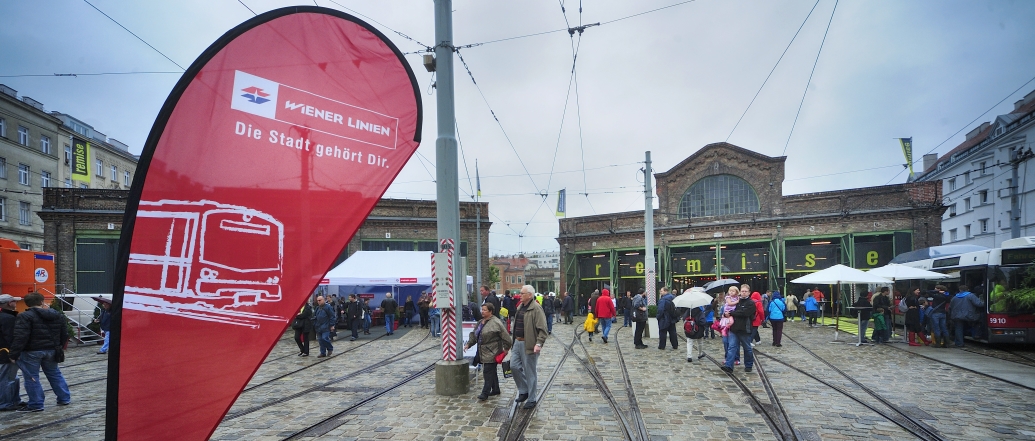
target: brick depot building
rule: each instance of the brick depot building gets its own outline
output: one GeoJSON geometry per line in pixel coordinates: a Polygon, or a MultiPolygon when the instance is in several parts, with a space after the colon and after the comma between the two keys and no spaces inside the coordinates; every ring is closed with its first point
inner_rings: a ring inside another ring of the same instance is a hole
{"type": "MultiPolygon", "coordinates": [[[[124,213],[129,191],[121,190],[45,188],[43,208],[37,213],[44,223],[44,251],[55,253],[56,282],[63,288],[82,294],[110,294],[124,213]]],[[[375,251],[394,250],[437,251],[436,201],[381,199],[339,257],[338,263],[359,250],[375,251]]],[[[483,278],[488,277],[488,230],[488,203],[460,202],[460,255],[468,258],[468,274],[475,277],[479,209],[483,278]]]]}
{"type": "MultiPolygon", "coordinates": [[[[944,211],[940,182],[922,182],[785,196],[782,192],[786,157],[768,157],[728,143],[709,144],[667,171],[655,174],[659,206],[654,212],[654,246],[658,286],[669,285],[680,290],[724,277],[751,284],[753,290],[763,292],[767,289],[805,289],[787,283],[795,278],[840,263],[862,270],[885,265],[896,255],[911,250],[940,244],[941,216],[944,211]]],[[[608,284],[622,293],[644,287],[644,211],[636,211],[560,219],[561,284],[568,291],[585,295],[608,284]]]]}

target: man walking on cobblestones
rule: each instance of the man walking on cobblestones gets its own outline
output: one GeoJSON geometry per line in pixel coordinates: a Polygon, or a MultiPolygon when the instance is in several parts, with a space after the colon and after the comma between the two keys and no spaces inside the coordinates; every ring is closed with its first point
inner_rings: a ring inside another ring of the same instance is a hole
{"type": "Polygon", "coordinates": [[[315,326],[320,352],[319,358],[330,356],[333,350],[333,346],[330,339],[331,332],[334,328],[336,318],[336,314],[334,310],[330,305],[326,304],[323,296],[317,296],[316,300],[317,306],[315,316],[315,326]]]}
{"type": "Polygon", "coordinates": [[[57,404],[61,406],[70,404],[71,398],[69,388],[58,366],[56,351],[62,348],[69,338],[66,319],[62,314],[45,306],[43,294],[34,292],[27,295],[24,300],[28,309],[18,315],[15,325],[13,342],[10,351],[10,358],[16,361],[23,374],[28,402],[26,406],[19,408],[18,412],[36,412],[44,410],[44,394],[39,373],[41,368],[57,398],[57,404]]]}
{"type": "Polygon", "coordinates": [[[398,304],[393,298],[392,293],[386,293],[386,298],[381,303],[380,307],[382,310],[384,316],[387,335],[394,335],[394,325],[398,304]]]}
{"type": "Polygon", "coordinates": [[[534,302],[534,287],[525,284],[520,291],[520,301],[514,314],[514,343],[512,349],[511,368],[519,395],[515,402],[527,401],[522,408],[527,409],[535,408],[536,402],[537,374],[536,370],[538,356],[547,337],[546,316],[538,302],[534,302]],[[527,346],[534,343],[532,347],[527,346]]]}

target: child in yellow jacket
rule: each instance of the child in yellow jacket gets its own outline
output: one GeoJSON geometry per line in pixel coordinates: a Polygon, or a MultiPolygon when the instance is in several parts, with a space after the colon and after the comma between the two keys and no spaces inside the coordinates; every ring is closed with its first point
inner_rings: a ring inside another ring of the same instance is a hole
{"type": "Polygon", "coordinates": [[[588,313],[586,319],[584,323],[584,328],[587,332],[589,336],[589,341],[592,342],[593,335],[598,321],[595,317],[593,313],[588,313]]]}

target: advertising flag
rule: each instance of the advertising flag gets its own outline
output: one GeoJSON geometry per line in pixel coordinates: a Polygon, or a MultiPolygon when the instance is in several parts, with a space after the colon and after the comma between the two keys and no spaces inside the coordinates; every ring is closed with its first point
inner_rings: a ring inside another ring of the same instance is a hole
{"type": "Polygon", "coordinates": [[[914,177],[912,149],[912,142],[911,138],[899,138],[909,171],[909,176],[910,178],[914,177]]]}
{"type": "Polygon", "coordinates": [[[255,17],[222,35],[185,72],[162,107],[144,147],[127,205],[116,268],[106,413],[106,439],[197,440],[208,439],[316,287],[419,144],[422,113],[418,84],[402,53],[379,31],[353,16],[326,8],[301,6],[274,10],[255,17]]]}
{"type": "Polygon", "coordinates": [[[70,164],[72,173],[72,180],[90,183],[90,145],[88,141],[73,137],[71,141],[72,145],[72,164],[70,164]]]}
{"type": "Polygon", "coordinates": [[[558,191],[558,195],[556,215],[558,217],[564,217],[566,212],[566,189],[562,189],[558,191]]]}
{"type": "Polygon", "coordinates": [[[479,199],[481,196],[480,175],[478,171],[478,164],[476,159],[476,195],[479,199]]]}

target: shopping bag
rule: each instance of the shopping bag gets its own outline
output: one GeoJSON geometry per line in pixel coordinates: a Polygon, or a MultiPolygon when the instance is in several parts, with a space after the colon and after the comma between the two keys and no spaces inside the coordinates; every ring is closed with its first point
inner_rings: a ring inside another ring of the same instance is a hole
{"type": "Polygon", "coordinates": [[[504,376],[504,378],[512,378],[513,374],[511,368],[511,353],[507,352],[501,363],[504,376]]]}

